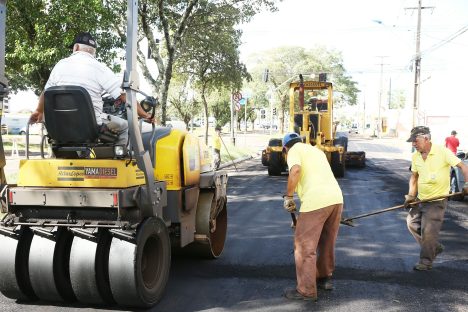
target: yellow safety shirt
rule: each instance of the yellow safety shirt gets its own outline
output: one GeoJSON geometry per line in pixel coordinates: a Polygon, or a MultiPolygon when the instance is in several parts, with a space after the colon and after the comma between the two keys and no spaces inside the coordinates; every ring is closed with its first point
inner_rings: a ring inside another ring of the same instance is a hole
{"type": "Polygon", "coordinates": [[[427,199],[433,197],[447,195],[450,189],[450,166],[456,166],[461,160],[454,155],[449,149],[440,145],[432,144],[431,149],[425,161],[423,159],[421,153],[416,151],[412,156],[411,170],[418,173],[418,180],[417,184],[418,190],[418,198],[421,200],[427,199]]]}
{"type": "Polygon", "coordinates": [[[323,208],[331,205],[343,203],[343,198],[341,190],[337,181],[334,176],[324,152],[317,148],[311,145],[302,143],[297,143],[288,151],[287,158],[287,162],[289,169],[296,165],[301,166],[301,176],[295,191],[296,191],[301,201],[300,212],[308,212],[323,208]]]}
{"type": "Polygon", "coordinates": [[[213,148],[219,150],[221,150],[221,140],[220,136],[216,133],[215,134],[213,137],[213,148]]]}

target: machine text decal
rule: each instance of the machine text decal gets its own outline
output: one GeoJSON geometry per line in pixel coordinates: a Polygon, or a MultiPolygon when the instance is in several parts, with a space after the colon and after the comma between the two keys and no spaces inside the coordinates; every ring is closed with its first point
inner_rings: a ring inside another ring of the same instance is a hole
{"type": "Polygon", "coordinates": [[[58,178],[57,176],[58,181],[83,181],[86,179],[117,179],[117,168],[111,167],[77,167],[69,166],[71,167],[59,166],[58,169],[58,178]]]}

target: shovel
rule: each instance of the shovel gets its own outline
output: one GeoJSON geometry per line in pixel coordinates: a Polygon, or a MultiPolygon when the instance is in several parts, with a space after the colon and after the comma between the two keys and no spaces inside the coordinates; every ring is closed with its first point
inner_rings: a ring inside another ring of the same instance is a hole
{"type": "MultiPolygon", "coordinates": [[[[348,218],[343,219],[339,222],[342,224],[350,226],[354,226],[353,220],[362,218],[382,213],[399,209],[404,208],[406,207],[403,203],[402,205],[400,205],[384,209],[375,211],[368,213],[348,218]]],[[[458,192],[450,194],[439,196],[434,197],[423,200],[413,202],[408,205],[408,206],[412,206],[431,201],[448,198],[454,196],[462,195],[464,193],[462,192],[458,192]]]]}

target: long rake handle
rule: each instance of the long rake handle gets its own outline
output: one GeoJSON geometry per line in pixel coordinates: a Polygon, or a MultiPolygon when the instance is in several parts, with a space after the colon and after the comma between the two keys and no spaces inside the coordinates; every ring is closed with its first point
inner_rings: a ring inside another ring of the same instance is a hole
{"type": "Polygon", "coordinates": [[[235,171],[238,172],[237,168],[234,162],[234,160],[224,142],[224,141],[221,136],[219,136],[223,145],[225,148],[235,168],[235,171]]]}
{"type": "MultiPolygon", "coordinates": [[[[361,218],[362,218],[373,215],[383,213],[389,211],[400,209],[405,207],[404,203],[403,205],[400,205],[368,213],[349,218],[343,220],[341,221],[346,222],[361,218]]],[[[464,193],[462,192],[458,192],[450,194],[439,196],[434,197],[410,203],[409,206],[411,206],[435,200],[448,198],[454,196],[461,195],[464,193]]]]}

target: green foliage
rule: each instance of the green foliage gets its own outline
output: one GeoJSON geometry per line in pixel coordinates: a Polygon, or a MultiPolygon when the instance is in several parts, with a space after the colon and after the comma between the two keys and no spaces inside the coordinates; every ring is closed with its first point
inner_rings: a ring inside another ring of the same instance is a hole
{"type": "Polygon", "coordinates": [[[389,105],[389,109],[401,109],[405,108],[406,96],[406,92],[403,90],[401,89],[397,89],[392,91],[391,97],[389,105]]]}
{"type": "Polygon", "coordinates": [[[350,105],[355,105],[357,102],[357,96],[358,90],[355,83],[345,72],[341,53],[321,47],[308,50],[301,47],[282,47],[252,55],[249,59],[248,63],[250,72],[252,73],[253,81],[250,85],[257,91],[254,96],[258,102],[267,104],[267,100],[264,94],[270,85],[275,91],[274,98],[279,101],[279,108],[283,111],[287,109],[289,101],[288,96],[289,83],[293,81],[298,81],[299,74],[303,74],[305,80],[310,80],[310,74],[315,74],[317,81],[319,73],[328,73],[328,80],[334,83],[334,88],[337,92],[336,105],[345,102],[350,105]],[[262,76],[265,69],[269,69],[269,81],[266,85],[262,80],[262,76]]]}
{"type": "Polygon", "coordinates": [[[185,123],[187,128],[188,128],[190,120],[191,120],[201,112],[201,102],[195,98],[195,94],[189,87],[189,80],[185,79],[181,79],[184,76],[179,76],[179,79],[173,80],[171,91],[169,96],[170,110],[169,108],[170,113],[178,117],[185,123]]]}
{"type": "Polygon", "coordinates": [[[54,65],[61,59],[69,55],[71,51],[68,47],[73,41],[76,34],[82,31],[89,31],[95,36],[98,43],[98,55],[101,60],[118,69],[114,62],[117,53],[114,48],[122,46],[122,42],[110,31],[113,18],[112,12],[103,7],[101,0],[78,1],[74,0],[56,0],[52,1],[42,0],[8,0],[7,5],[6,56],[6,72],[10,82],[10,86],[13,91],[24,90],[30,88],[37,94],[41,92],[47,80],[54,65]]]}
{"type": "MultiPolygon", "coordinates": [[[[223,1],[205,0],[190,0],[184,1],[170,0],[147,0],[141,2],[139,11],[142,30],[153,52],[153,56],[158,68],[158,75],[153,75],[148,68],[148,61],[143,56],[144,52],[140,50],[139,57],[145,77],[153,86],[155,91],[159,93],[162,110],[162,122],[165,123],[166,100],[173,72],[183,67],[182,72],[194,70],[193,60],[201,60],[205,55],[201,48],[206,47],[209,52],[210,70],[216,69],[210,73],[205,68],[205,73],[209,73],[210,77],[222,82],[222,85],[238,83],[246,72],[244,67],[236,60],[237,53],[228,53],[224,55],[226,51],[233,51],[233,42],[237,50],[239,43],[238,39],[240,35],[239,31],[235,31],[232,26],[240,23],[249,21],[256,13],[263,9],[275,10],[275,0],[227,0],[223,1]],[[162,34],[162,38],[157,38],[153,35],[155,31],[162,34]],[[225,73],[218,70],[220,64],[224,65],[225,73]],[[231,64],[231,68],[222,64],[226,61],[231,64]],[[180,61],[181,57],[186,61],[180,61]],[[225,78],[230,75],[230,79],[225,78]]],[[[202,85],[205,81],[199,81],[202,85]]]]}
{"type": "Polygon", "coordinates": [[[248,103],[246,104],[248,105],[241,105],[241,109],[238,111],[237,118],[237,126],[238,130],[241,130],[240,127],[241,122],[244,121],[245,118],[247,118],[247,122],[249,122],[249,121],[253,124],[257,117],[257,115],[254,108],[248,103]],[[247,113],[246,111],[247,109],[247,113]]]}
{"type": "Polygon", "coordinates": [[[223,126],[228,123],[230,123],[230,118],[231,114],[230,107],[230,92],[226,90],[221,89],[213,93],[212,92],[208,98],[208,102],[210,103],[210,110],[212,115],[216,120],[216,125],[223,126]]]}

